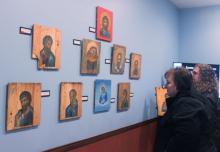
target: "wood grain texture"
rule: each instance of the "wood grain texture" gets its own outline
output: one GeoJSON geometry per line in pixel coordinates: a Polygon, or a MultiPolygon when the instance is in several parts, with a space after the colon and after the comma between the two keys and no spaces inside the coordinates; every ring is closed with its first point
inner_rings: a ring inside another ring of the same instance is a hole
{"type": "Polygon", "coordinates": [[[130,83],[119,83],[118,86],[118,96],[117,107],[118,111],[124,111],[129,109],[130,107],[130,83]]]}
{"type": "Polygon", "coordinates": [[[7,123],[6,130],[9,131],[17,129],[30,127],[39,125],[40,123],[41,104],[41,84],[39,83],[9,83],[8,86],[7,105],[7,123]],[[31,95],[32,98],[31,105],[33,108],[33,123],[32,125],[20,126],[16,127],[15,124],[15,117],[17,112],[22,108],[20,98],[21,93],[25,91],[28,91],[31,95]]]}
{"type": "Polygon", "coordinates": [[[101,46],[101,42],[91,40],[87,39],[85,39],[84,38],[82,47],[81,60],[80,73],[84,75],[97,75],[99,74],[100,64],[100,60],[101,46]]]}
{"type": "Polygon", "coordinates": [[[38,68],[41,69],[60,69],[61,65],[61,31],[56,28],[48,28],[50,27],[34,24],[33,27],[33,39],[32,54],[32,58],[34,59],[38,59],[38,68]],[[44,64],[43,63],[42,59],[40,55],[41,50],[44,48],[43,39],[46,37],[44,36],[49,36],[51,37],[53,41],[52,43],[51,50],[53,54],[55,57],[55,65],[51,67],[52,66],[47,66],[44,64]]]}
{"type": "Polygon", "coordinates": [[[131,52],[130,59],[130,69],[129,73],[130,79],[140,79],[141,75],[141,70],[142,60],[142,56],[140,54],[132,53],[131,52]]]}
{"type": "Polygon", "coordinates": [[[157,109],[158,116],[163,116],[165,114],[166,106],[166,99],[167,89],[161,87],[157,87],[155,88],[156,94],[157,109]]]}
{"type": "Polygon", "coordinates": [[[111,70],[111,74],[123,74],[124,72],[125,63],[126,57],[126,47],[124,46],[118,45],[114,45],[113,48],[112,53],[111,70]]]}
{"type": "Polygon", "coordinates": [[[81,82],[62,82],[60,86],[60,115],[59,117],[61,121],[64,120],[72,119],[81,117],[82,111],[82,91],[83,87],[81,82]],[[77,115],[73,117],[65,117],[66,108],[67,108],[70,103],[70,99],[69,94],[71,90],[75,90],[77,92],[76,97],[76,98],[78,102],[78,106],[77,115]]]}

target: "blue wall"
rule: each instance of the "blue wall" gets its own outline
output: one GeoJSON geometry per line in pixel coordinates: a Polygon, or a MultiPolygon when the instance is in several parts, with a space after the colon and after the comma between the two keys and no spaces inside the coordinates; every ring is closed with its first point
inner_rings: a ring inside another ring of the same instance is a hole
{"type": "Polygon", "coordinates": [[[27,0],[8,0],[2,2],[0,6],[0,16],[1,20],[0,37],[0,70],[1,68],[0,80],[0,151],[40,151],[70,143],[134,124],[156,116],[154,88],[161,85],[161,78],[166,69],[172,65],[172,61],[178,61],[178,10],[169,1],[161,0],[110,0],[106,1],[90,0],[67,0],[63,1],[53,0],[37,0],[33,1],[27,0]],[[42,98],[41,115],[41,124],[36,128],[10,133],[5,133],[6,111],[6,87],[9,82],[41,82],[43,90],[51,89],[51,96],[42,98]],[[95,8],[99,5],[114,11],[113,43],[101,42],[101,61],[100,74],[96,77],[92,76],[80,76],[79,72],[80,58],[80,47],[72,45],[72,38],[81,39],[86,38],[91,39],[95,39],[95,34],[88,32],[89,26],[95,26],[95,8]],[[37,61],[31,59],[31,36],[22,35],[18,34],[20,26],[31,27],[34,23],[59,28],[62,32],[62,46],[61,69],[58,71],[37,71],[37,61]],[[112,79],[112,97],[117,97],[117,86],[118,82],[131,82],[131,92],[135,93],[131,101],[131,108],[126,112],[117,112],[117,102],[111,104],[110,112],[94,114],[93,111],[94,79],[112,79]],[[76,82],[80,81],[84,83],[83,95],[89,95],[89,101],[82,104],[82,117],[78,120],[60,123],[58,120],[59,106],[59,84],[63,81],[72,81],[76,82]],[[128,80],[129,64],[126,64],[124,75],[110,75],[110,65],[104,63],[104,58],[110,58],[112,44],[119,44],[127,47],[127,59],[131,51],[142,54],[143,63],[142,66],[142,75],[140,80],[128,80]]]}
{"type": "Polygon", "coordinates": [[[179,33],[180,38],[179,39],[180,51],[179,53],[180,61],[185,62],[201,63],[220,64],[220,6],[215,6],[211,7],[207,7],[187,9],[184,9],[180,11],[180,35],[179,33]]]}

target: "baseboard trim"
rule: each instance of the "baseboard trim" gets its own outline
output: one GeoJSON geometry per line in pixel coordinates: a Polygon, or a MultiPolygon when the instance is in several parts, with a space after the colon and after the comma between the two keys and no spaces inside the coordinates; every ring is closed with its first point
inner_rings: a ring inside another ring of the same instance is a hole
{"type": "Polygon", "coordinates": [[[139,127],[144,126],[153,122],[157,120],[157,118],[152,118],[154,119],[147,120],[133,125],[122,128],[115,130],[99,135],[86,139],[82,140],[72,143],[68,144],[58,147],[47,150],[44,152],[64,152],[72,150],[83,146],[91,144],[106,138],[119,134],[123,133],[128,131],[139,127]]]}

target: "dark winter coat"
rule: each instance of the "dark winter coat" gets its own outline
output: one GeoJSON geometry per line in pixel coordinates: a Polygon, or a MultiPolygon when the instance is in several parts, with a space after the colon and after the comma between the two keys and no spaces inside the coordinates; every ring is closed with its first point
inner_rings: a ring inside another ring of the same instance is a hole
{"type": "Polygon", "coordinates": [[[208,111],[202,102],[198,101],[197,99],[193,97],[192,92],[180,92],[174,97],[168,98],[166,102],[167,102],[167,111],[164,116],[159,119],[158,126],[158,131],[156,145],[156,152],[211,152],[215,152],[215,148],[212,143],[209,139],[208,134],[210,130],[206,127],[210,116],[208,113],[208,111]],[[201,144],[205,145],[204,149],[201,148],[201,144]]]}
{"type": "MultiPolygon", "coordinates": [[[[211,140],[214,144],[218,152],[220,152],[220,117],[220,106],[218,98],[218,94],[217,91],[214,91],[210,93],[206,93],[204,92],[201,94],[194,89],[192,89],[194,99],[195,98],[196,98],[204,104],[207,108],[206,108],[209,118],[212,122],[211,126],[210,124],[207,123],[207,125],[209,125],[210,129],[212,129],[210,133],[209,131],[209,134],[211,138],[211,140]]],[[[207,146],[203,144],[201,146],[204,150],[205,146],[206,148],[207,146]]]]}

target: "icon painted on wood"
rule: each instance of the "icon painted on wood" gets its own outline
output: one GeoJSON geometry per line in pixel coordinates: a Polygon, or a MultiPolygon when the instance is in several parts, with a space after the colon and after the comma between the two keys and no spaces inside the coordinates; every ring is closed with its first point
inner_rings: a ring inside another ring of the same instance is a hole
{"type": "Polygon", "coordinates": [[[95,112],[99,112],[108,111],[110,108],[111,92],[111,80],[96,80],[95,83],[95,104],[94,108],[95,112]]]}
{"type": "Polygon", "coordinates": [[[81,69],[80,67],[81,74],[86,75],[97,75],[99,73],[100,63],[100,53],[101,43],[96,41],[85,39],[83,41],[82,53],[81,60],[81,69]]]}
{"type": "Polygon", "coordinates": [[[119,83],[118,86],[118,100],[117,104],[118,103],[117,105],[118,111],[124,111],[129,109],[130,105],[130,83],[119,83]]]}
{"type": "Polygon", "coordinates": [[[40,123],[41,100],[41,84],[39,83],[9,83],[8,85],[8,89],[7,110],[7,126],[6,130],[9,131],[17,129],[30,127],[39,125],[40,123]]]}
{"type": "Polygon", "coordinates": [[[130,79],[140,79],[141,73],[141,72],[142,56],[138,54],[132,53],[131,52],[130,59],[130,79]]]}
{"type": "Polygon", "coordinates": [[[111,74],[122,74],[124,73],[125,61],[126,51],[126,47],[118,45],[114,45],[113,47],[112,54],[111,71],[111,74]]]}
{"type": "Polygon", "coordinates": [[[97,9],[96,26],[96,37],[97,39],[111,42],[112,40],[112,35],[113,31],[112,33],[113,27],[113,15],[112,11],[106,9],[99,6],[95,9],[97,9]]]}
{"type": "Polygon", "coordinates": [[[34,24],[33,27],[33,43],[32,58],[37,59],[38,59],[38,68],[41,69],[54,69],[56,70],[60,68],[61,56],[61,33],[58,29],[54,28],[51,28],[44,26],[34,24]]]}
{"type": "Polygon", "coordinates": [[[167,109],[166,103],[167,89],[161,87],[157,87],[155,88],[156,94],[157,109],[158,116],[163,116],[165,113],[167,109]]]}
{"type": "Polygon", "coordinates": [[[81,116],[82,106],[82,83],[78,82],[62,82],[61,85],[60,103],[60,120],[66,120],[74,118],[78,118],[81,116]]]}

